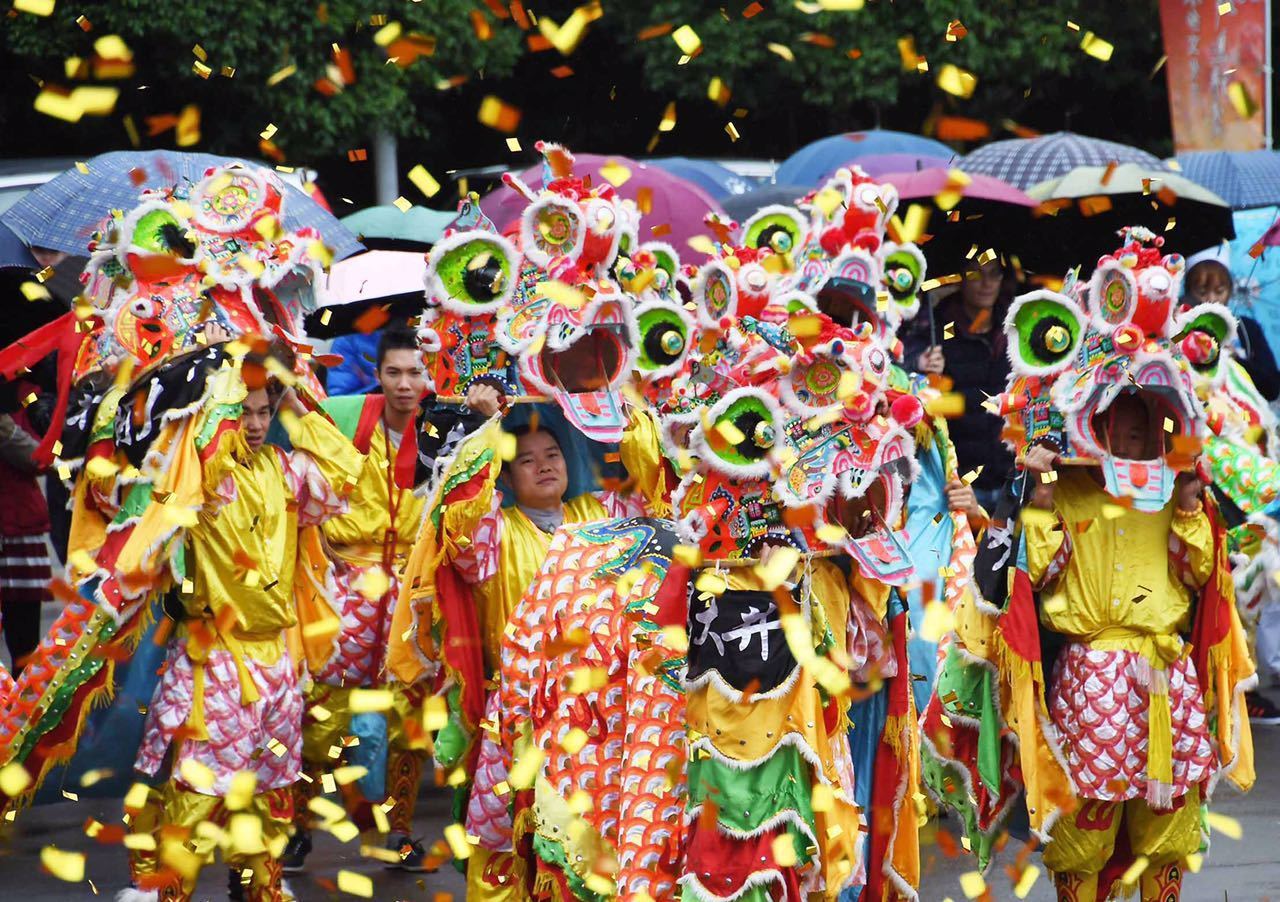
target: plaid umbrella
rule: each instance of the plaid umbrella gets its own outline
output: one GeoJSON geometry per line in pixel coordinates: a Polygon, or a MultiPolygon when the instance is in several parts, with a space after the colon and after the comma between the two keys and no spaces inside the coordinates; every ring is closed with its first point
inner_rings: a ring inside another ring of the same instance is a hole
{"type": "Polygon", "coordinates": [[[1014,139],[990,143],[976,149],[961,160],[959,167],[967,173],[992,176],[1024,190],[1033,185],[1055,178],[1081,166],[1106,166],[1112,162],[1138,164],[1147,170],[1168,171],[1169,166],[1153,155],[1131,146],[1066,132],[1058,132],[1030,139],[1014,139]]]}
{"type": "Polygon", "coordinates": [[[1191,180],[1211,190],[1223,198],[1235,211],[1280,204],[1280,152],[1267,150],[1237,152],[1221,151],[1199,151],[1180,154],[1177,159],[1184,175],[1191,180]]]}
{"type": "MultiPolygon", "coordinates": [[[[26,195],[0,217],[28,246],[43,247],[73,253],[84,253],[92,233],[112,209],[129,209],[135,206],[142,191],[148,188],[166,188],[185,182],[196,183],[202,179],[207,169],[238,161],[217,155],[160,151],[116,151],[94,157],[86,162],[87,174],[75,166],[26,195]]],[[[335,261],[362,249],[358,240],[332,214],[295,185],[286,181],[285,228],[293,230],[308,226],[316,228],[333,251],[335,261]]]]}
{"type": "Polygon", "coordinates": [[[35,269],[39,268],[29,249],[11,229],[0,222],[0,268],[14,268],[35,269]]]}

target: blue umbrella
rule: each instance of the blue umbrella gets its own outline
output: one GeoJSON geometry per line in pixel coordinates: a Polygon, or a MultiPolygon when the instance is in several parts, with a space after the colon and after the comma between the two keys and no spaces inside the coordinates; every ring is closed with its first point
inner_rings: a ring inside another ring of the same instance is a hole
{"type": "Polygon", "coordinates": [[[747,193],[756,187],[758,180],[743,177],[724,166],[709,159],[681,157],[651,158],[645,162],[659,167],[680,178],[702,187],[711,197],[720,197],[747,193]]]}
{"type": "Polygon", "coordinates": [[[917,135],[887,130],[874,129],[865,131],[844,133],[814,141],[795,152],[779,166],[774,181],[779,184],[816,185],[824,175],[849,162],[856,162],[858,158],[871,155],[904,154],[950,158],[954,153],[948,146],[932,139],[917,135]]]}
{"type": "Polygon", "coordinates": [[[1233,210],[1241,210],[1267,206],[1280,203],[1280,152],[1264,150],[1238,152],[1222,151],[1199,151],[1180,154],[1177,159],[1184,175],[1193,181],[1211,190],[1225,200],[1233,210]]]}
{"type": "Polygon", "coordinates": [[[1280,348],[1280,246],[1264,246],[1256,258],[1249,253],[1280,217],[1280,205],[1274,205],[1235,212],[1233,219],[1237,238],[1230,243],[1230,269],[1234,285],[1232,308],[1257,320],[1262,327],[1272,348],[1280,348]]]}
{"type": "Polygon", "coordinates": [[[1148,170],[1169,171],[1170,167],[1154,155],[1135,147],[1067,132],[1058,132],[1029,139],[1013,139],[995,142],[980,147],[961,159],[959,166],[965,172],[992,176],[1024,190],[1033,185],[1059,177],[1080,166],[1106,166],[1112,162],[1135,163],[1148,170]]]}
{"type": "MultiPolygon", "coordinates": [[[[92,232],[112,209],[132,209],[143,189],[172,187],[183,182],[198,183],[207,169],[237,161],[230,158],[208,154],[156,151],[115,151],[88,159],[85,173],[75,166],[24,196],[0,217],[0,221],[11,228],[28,246],[48,248],[83,255],[92,232]],[[142,184],[134,182],[134,173],[141,173],[142,184]]],[[[317,229],[338,260],[362,249],[355,236],[332,215],[297,186],[287,182],[284,227],[293,230],[308,226],[317,229]]]]}
{"type": "Polygon", "coordinates": [[[39,268],[37,263],[26,244],[6,225],[0,222],[0,268],[20,268],[35,269],[39,268]]]}
{"type": "Polygon", "coordinates": [[[341,223],[366,242],[380,240],[406,242],[430,246],[442,238],[446,227],[456,219],[457,211],[440,211],[415,205],[404,211],[394,205],[388,204],[365,208],[342,218],[341,223]]]}

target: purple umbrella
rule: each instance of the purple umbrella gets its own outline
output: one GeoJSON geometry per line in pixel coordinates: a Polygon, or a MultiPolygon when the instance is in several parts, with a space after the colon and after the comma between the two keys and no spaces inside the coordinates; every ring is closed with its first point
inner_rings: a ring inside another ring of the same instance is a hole
{"type": "MultiPolygon", "coordinates": [[[[608,184],[600,170],[610,164],[630,169],[630,177],[615,190],[623,197],[636,201],[641,188],[651,189],[651,211],[642,217],[639,237],[640,241],[659,240],[670,243],[682,254],[688,250],[688,238],[709,233],[703,221],[710,211],[724,216],[724,209],[701,188],[662,169],[619,156],[577,153],[573,174],[580,179],[590,175],[591,183],[598,186],[608,184]]],[[[481,201],[481,210],[503,231],[516,222],[528,203],[518,192],[504,185],[486,195],[481,201]]],[[[542,168],[540,164],[519,174],[523,182],[535,191],[541,186],[542,168]]]]}

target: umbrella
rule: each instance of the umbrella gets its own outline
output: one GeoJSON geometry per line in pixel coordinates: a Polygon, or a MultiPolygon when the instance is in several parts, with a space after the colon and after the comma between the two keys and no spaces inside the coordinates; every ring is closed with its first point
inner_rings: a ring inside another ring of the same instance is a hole
{"type": "Polygon", "coordinates": [[[38,263],[32,255],[27,245],[6,225],[0,222],[0,269],[11,268],[39,269],[38,263]]]}
{"type": "Polygon", "coordinates": [[[824,176],[843,165],[871,155],[900,154],[941,157],[947,160],[954,155],[950,147],[935,140],[917,135],[895,131],[875,129],[865,131],[851,132],[820,139],[804,146],[787,158],[778,168],[775,182],[787,184],[818,185],[824,176]]]}
{"type": "Polygon", "coordinates": [[[742,194],[751,191],[758,185],[758,181],[740,175],[713,160],[698,158],[678,157],[650,158],[646,163],[659,167],[680,178],[697,185],[713,197],[742,194]]]}
{"type": "Polygon", "coordinates": [[[1280,247],[1265,244],[1265,237],[1280,220],[1280,204],[1235,212],[1233,218],[1237,239],[1230,244],[1230,267],[1234,285],[1232,306],[1257,320],[1262,326],[1273,349],[1280,349],[1280,247]],[[1253,248],[1260,243],[1264,245],[1255,252],[1253,248]]]}
{"type": "MultiPolygon", "coordinates": [[[[688,239],[706,233],[704,221],[708,213],[724,213],[719,204],[701,188],[668,172],[661,167],[617,156],[592,154],[575,154],[574,174],[581,178],[589,175],[594,185],[607,184],[600,170],[609,164],[629,170],[629,177],[615,190],[624,198],[636,200],[641,189],[651,189],[651,207],[641,223],[640,238],[641,242],[653,239],[669,242],[679,250],[686,248],[688,239]]],[[[486,195],[481,202],[482,210],[502,231],[516,223],[528,202],[515,190],[503,185],[486,195]]],[[[539,164],[519,174],[525,184],[536,190],[541,184],[543,167],[539,164]]]]}
{"type": "MultiPolygon", "coordinates": [[[[878,180],[886,173],[912,172],[925,169],[951,166],[956,158],[952,155],[943,156],[902,153],[890,153],[861,157],[852,161],[871,177],[878,180]]],[[[834,168],[820,178],[819,183],[824,182],[834,174],[834,168]]]]}
{"type": "Polygon", "coordinates": [[[400,242],[419,246],[426,250],[443,236],[444,230],[456,217],[456,211],[443,212],[415,205],[404,212],[393,204],[369,207],[342,218],[342,224],[372,248],[384,242],[400,242]]]}
{"type": "MultiPolygon", "coordinates": [[[[210,154],[157,151],[116,151],[94,157],[86,162],[87,174],[75,166],[25,195],[0,217],[27,245],[74,253],[83,253],[93,231],[112,209],[132,209],[143,189],[171,187],[184,181],[199,182],[207,169],[238,161],[210,154]],[[141,185],[133,179],[141,172],[141,185]]],[[[334,259],[341,259],[361,249],[358,241],[334,216],[295,185],[287,181],[284,226],[288,229],[315,227],[334,252],[334,259]]]]}
{"type": "Polygon", "coordinates": [[[1142,225],[1165,237],[1165,251],[1189,255],[1235,235],[1230,208],[1218,195],[1177,174],[1162,170],[1152,171],[1132,163],[1115,166],[1083,166],[1027,190],[1030,196],[1041,202],[1040,213],[1047,213],[1056,206],[1056,215],[1043,217],[1038,243],[1055,257],[1061,271],[1081,263],[1089,270],[1099,257],[1119,247],[1118,230],[1127,225],[1142,225]]]}
{"type": "Polygon", "coordinates": [[[367,250],[333,264],[328,273],[316,286],[317,308],[306,319],[307,333],[316,338],[328,338],[357,331],[357,321],[371,306],[382,305],[392,318],[401,319],[421,313],[424,303],[427,250],[443,236],[445,228],[456,218],[456,214],[416,206],[404,211],[391,204],[366,208],[343,218],[342,222],[368,246],[367,250]]]}
{"type": "Polygon", "coordinates": [[[881,174],[877,180],[894,185],[900,199],[898,217],[908,218],[910,205],[922,206],[930,211],[928,223],[924,231],[931,237],[921,245],[932,273],[949,274],[963,269],[966,254],[976,244],[981,252],[989,247],[1023,257],[1025,251],[1034,250],[1022,243],[1032,222],[1032,211],[1039,203],[1025,193],[1002,181],[988,176],[964,174],[969,183],[955,188],[955,171],[947,168],[930,168],[917,171],[881,174]],[[950,189],[959,193],[959,200],[946,210],[940,209],[937,199],[950,189]]]}
{"type": "Polygon", "coordinates": [[[1058,132],[1029,139],[1013,139],[991,143],[978,148],[961,159],[959,167],[968,173],[993,176],[1026,191],[1031,186],[1065,174],[1079,166],[1106,166],[1113,162],[1134,163],[1154,172],[1169,171],[1169,167],[1156,157],[1138,148],[1068,132],[1058,132]]]}
{"type": "Polygon", "coordinates": [[[1180,154],[1177,159],[1183,173],[1189,179],[1211,190],[1222,198],[1235,210],[1240,210],[1267,206],[1280,203],[1280,152],[1268,150],[1249,151],[1199,151],[1180,154]]]}
{"type": "Polygon", "coordinates": [[[774,204],[794,206],[798,200],[810,193],[813,189],[798,185],[776,184],[766,184],[748,193],[721,197],[719,201],[728,216],[739,223],[743,223],[761,208],[774,204]]]}

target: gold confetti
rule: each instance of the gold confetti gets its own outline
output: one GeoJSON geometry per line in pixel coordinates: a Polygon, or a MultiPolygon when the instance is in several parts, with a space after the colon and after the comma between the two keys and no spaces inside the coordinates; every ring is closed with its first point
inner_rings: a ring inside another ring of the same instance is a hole
{"type": "Polygon", "coordinates": [[[367,775],[368,771],[366,767],[358,765],[350,765],[337,768],[332,772],[332,778],[340,785],[347,785],[355,782],[367,775]]]}
{"type": "Polygon", "coordinates": [[[275,72],[268,78],[266,83],[269,87],[277,85],[295,74],[298,67],[294,64],[289,64],[275,72]]]}
{"type": "Polygon", "coordinates": [[[363,713],[389,710],[393,704],[393,692],[388,689],[374,689],[352,688],[349,698],[349,710],[353,713],[363,713]]]}
{"type": "Polygon", "coordinates": [[[794,52],[786,45],[774,42],[771,42],[766,45],[768,50],[772,52],[788,62],[795,62],[794,52]]]}
{"type": "Polygon", "coordinates": [[[53,12],[55,7],[55,0],[14,0],[13,9],[16,11],[44,17],[50,16],[53,12]]]}
{"type": "Polygon", "coordinates": [[[613,186],[618,189],[631,178],[632,172],[629,168],[615,160],[610,159],[599,171],[601,176],[613,186]]]}
{"type": "Polygon", "coordinates": [[[707,95],[708,99],[723,107],[728,103],[731,97],[731,92],[727,85],[726,86],[720,77],[713,77],[710,81],[708,88],[707,95]]]}
{"type": "Polygon", "coordinates": [[[460,823],[454,823],[447,826],[444,831],[444,836],[455,859],[464,860],[470,857],[472,850],[467,840],[465,828],[460,823]]]}
{"type": "Polygon", "coordinates": [[[731,122],[725,125],[725,131],[730,137],[732,142],[736,142],[740,137],[738,130],[734,124],[731,122]]]}
{"type": "Polygon", "coordinates": [[[779,867],[786,868],[795,866],[799,861],[795,847],[795,843],[790,834],[784,832],[772,841],[771,849],[775,864],[779,867]]]}
{"type": "Polygon", "coordinates": [[[1085,53],[1104,62],[1109,61],[1114,51],[1114,46],[1107,41],[1097,36],[1091,31],[1086,31],[1083,37],[1080,46],[1085,53]]]}
{"type": "Polygon", "coordinates": [[[985,881],[980,871],[971,871],[961,874],[959,879],[962,890],[967,898],[972,899],[976,898],[982,895],[986,892],[987,888],[985,881]]]}
{"type": "Polygon", "coordinates": [[[672,32],[671,36],[683,54],[692,57],[701,47],[701,40],[694,29],[686,23],[672,32]]]}
{"type": "Polygon", "coordinates": [[[946,635],[954,629],[955,623],[954,614],[945,603],[937,600],[932,600],[925,606],[924,617],[921,624],[920,635],[926,642],[938,643],[946,635]]]}
{"type": "Polygon", "coordinates": [[[6,765],[0,769],[0,792],[11,799],[24,792],[31,782],[31,778],[25,767],[15,762],[6,765]]]}
{"type": "Polygon", "coordinates": [[[521,144],[517,138],[512,137],[506,139],[506,144],[509,151],[514,153],[522,151],[521,144]]]}
{"type": "Polygon", "coordinates": [[[561,748],[570,755],[576,755],[582,748],[589,737],[585,731],[578,727],[572,727],[560,742],[561,748]]]}
{"type": "Polygon", "coordinates": [[[800,559],[800,552],[789,546],[779,546],[772,549],[766,563],[755,565],[754,570],[766,591],[772,591],[780,586],[789,579],[800,559]]]}
{"type": "Polygon", "coordinates": [[[1023,900],[1028,896],[1040,875],[1040,869],[1034,865],[1029,865],[1022,870],[1014,889],[1016,897],[1023,900]]]}
{"type": "Polygon", "coordinates": [[[211,768],[192,758],[183,758],[180,765],[179,771],[183,780],[196,790],[212,788],[215,780],[215,775],[211,768]]]}
{"type": "Polygon", "coordinates": [[[1241,839],[1243,834],[1243,828],[1237,819],[1216,812],[1208,811],[1206,817],[1209,827],[1213,830],[1235,840],[1241,839]]]}
{"type": "Polygon", "coordinates": [[[20,291],[27,300],[33,302],[51,300],[51,296],[48,290],[38,282],[23,282],[20,286],[20,291]]]}
{"type": "Polygon", "coordinates": [[[337,871],[337,886],[340,891],[353,895],[369,898],[373,897],[373,882],[371,877],[346,869],[337,871]]]}
{"type": "Polygon", "coordinates": [[[260,137],[264,140],[269,140],[277,133],[278,129],[274,124],[270,123],[260,132],[260,137]]]}
{"type": "MultiPolygon", "coordinates": [[[[85,855],[82,853],[62,850],[50,845],[42,848],[40,855],[41,864],[50,874],[66,882],[78,882],[84,879],[85,863],[85,855]]],[[[52,10],[52,2],[48,7],[52,10]]]]}
{"type": "Polygon", "coordinates": [[[1229,84],[1227,90],[1229,99],[1236,113],[1243,119],[1250,119],[1258,112],[1259,106],[1250,93],[1247,87],[1242,81],[1232,80],[1229,84]]]}
{"type": "Polygon", "coordinates": [[[977,78],[970,72],[948,62],[940,68],[935,82],[943,91],[963,99],[969,99],[973,94],[977,84],[977,78]]]}
{"type": "Polygon", "coordinates": [[[374,34],[373,40],[377,46],[386,48],[401,36],[403,29],[401,24],[397,20],[384,25],[374,34]]]}
{"type": "Polygon", "coordinates": [[[1123,885],[1130,887],[1135,886],[1142,874],[1147,868],[1149,864],[1149,859],[1143,855],[1138,855],[1120,878],[1123,885]]]}
{"type": "Polygon", "coordinates": [[[1232,10],[1232,4],[1229,2],[1222,2],[1217,5],[1217,11],[1220,16],[1228,15],[1232,10]]]}
{"type": "Polygon", "coordinates": [[[423,165],[417,164],[408,172],[408,179],[429,199],[440,191],[440,184],[423,165]]]}

